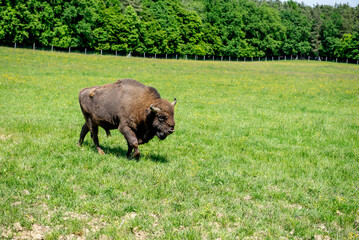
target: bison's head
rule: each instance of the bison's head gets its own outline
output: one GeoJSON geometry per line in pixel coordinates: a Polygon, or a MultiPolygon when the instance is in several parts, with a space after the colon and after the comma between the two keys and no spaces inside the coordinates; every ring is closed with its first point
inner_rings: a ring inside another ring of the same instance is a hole
{"type": "Polygon", "coordinates": [[[152,115],[154,115],[154,118],[152,126],[156,132],[156,136],[160,139],[163,140],[169,135],[175,131],[174,129],[175,125],[174,114],[174,107],[176,103],[176,98],[175,98],[174,102],[170,103],[170,102],[164,99],[159,99],[154,102],[156,103],[151,104],[150,109],[152,115]]]}

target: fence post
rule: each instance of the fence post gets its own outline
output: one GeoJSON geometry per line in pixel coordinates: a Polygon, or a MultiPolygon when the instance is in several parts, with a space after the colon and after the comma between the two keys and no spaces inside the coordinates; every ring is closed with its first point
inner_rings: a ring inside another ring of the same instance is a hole
{"type": "Polygon", "coordinates": [[[253,62],[253,57],[251,57],[251,61],[253,62]]]}
{"type": "Polygon", "coordinates": [[[246,57],[244,57],[244,62],[246,62],[246,57]]]}
{"type": "Polygon", "coordinates": [[[286,55],[284,59],[285,61],[286,59],[286,55]]]}
{"type": "Polygon", "coordinates": [[[357,60],[357,66],[359,64],[359,60],[357,60]]]}
{"type": "Polygon", "coordinates": [[[221,61],[223,61],[223,56],[221,56],[221,61]]]}
{"type": "Polygon", "coordinates": [[[274,58],[272,55],[272,60],[273,62],[274,58]]]}
{"type": "Polygon", "coordinates": [[[166,55],[166,60],[167,58],[167,53],[166,55]]]}
{"type": "MultiPolygon", "coordinates": [[[[145,58],[145,51],[143,57],[145,58]]],[[[117,52],[117,51],[116,50],[116,52],[117,52]]]]}
{"type": "Polygon", "coordinates": [[[176,55],[176,61],[177,59],[177,53],[176,55]]]}
{"type": "Polygon", "coordinates": [[[71,47],[69,47],[69,54],[71,51],[71,47]]]}
{"type": "Polygon", "coordinates": [[[14,47],[16,50],[16,43],[15,41],[14,47]]]}
{"type": "Polygon", "coordinates": [[[53,51],[53,46],[52,44],[51,51],[53,51]]]}
{"type": "Polygon", "coordinates": [[[33,50],[35,50],[35,43],[33,43],[33,50]]]}
{"type": "Polygon", "coordinates": [[[231,57],[229,55],[229,61],[231,61],[231,57]]]}
{"type": "Polygon", "coordinates": [[[336,59],[336,64],[337,62],[337,57],[336,59]]]}
{"type": "Polygon", "coordinates": [[[292,54],[290,59],[291,61],[292,59],[292,54]]]}
{"type": "Polygon", "coordinates": [[[348,59],[346,59],[346,63],[348,63],[348,59]]]}
{"type": "Polygon", "coordinates": [[[308,62],[310,60],[310,56],[308,56],[308,62]]]}
{"type": "Polygon", "coordinates": [[[156,52],[155,54],[155,60],[156,58],[156,52]]]}
{"type": "Polygon", "coordinates": [[[326,63],[327,61],[327,55],[326,57],[326,63]]]}
{"type": "Polygon", "coordinates": [[[205,61],[205,56],[203,56],[203,61],[205,61]]]}
{"type": "Polygon", "coordinates": [[[259,63],[261,60],[260,59],[262,58],[259,57],[259,63]]]}
{"type": "Polygon", "coordinates": [[[87,48],[85,48],[85,56],[87,53],[87,48]]]}
{"type": "Polygon", "coordinates": [[[265,61],[267,61],[267,57],[265,57],[265,61]]]}
{"type": "Polygon", "coordinates": [[[187,56],[186,54],[185,60],[187,60],[187,56]]]}
{"type": "Polygon", "coordinates": [[[214,60],[214,55],[213,57],[213,62],[214,60]]]}
{"type": "Polygon", "coordinates": [[[102,50],[101,48],[100,53],[102,56],[102,50]]]}

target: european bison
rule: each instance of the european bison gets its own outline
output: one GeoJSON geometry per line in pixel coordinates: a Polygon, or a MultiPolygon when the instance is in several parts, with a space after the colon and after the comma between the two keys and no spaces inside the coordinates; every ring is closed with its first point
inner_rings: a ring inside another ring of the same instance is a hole
{"type": "Polygon", "coordinates": [[[164,99],[161,99],[160,95],[155,88],[146,86],[132,79],[122,79],[114,83],[82,89],[79,95],[80,106],[86,122],[83,126],[80,135],[79,146],[81,146],[86,135],[90,130],[91,136],[99,154],[104,154],[103,150],[100,148],[98,138],[98,126],[102,127],[109,136],[109,129],[118,129],[123,134],[127,141],[128,147],[127,157],[130,158],[133,149],[133,157],[138,158],[141,156],[137,145],[146,143],[156,135],[159,139],[163,140],[170,134],[174,132],[175,123],[174,118],[174,107],[176,103],[176,97],[172,103],[164,99]]]}

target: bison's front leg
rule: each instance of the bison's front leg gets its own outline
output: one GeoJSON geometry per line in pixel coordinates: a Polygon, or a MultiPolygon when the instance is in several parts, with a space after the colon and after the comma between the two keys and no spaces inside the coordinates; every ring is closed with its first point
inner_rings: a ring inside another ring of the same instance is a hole
{"type": "Polygon", "coordinates": [[[130,158],[132,151],[133,150],[134,150],[133,155],[134,158],[139,159],[140,157],[140,153],[138,147],[138,140],[135,134],[130,127],[126,126],[120,126],[119,128],[120,132],[124,135],[127,141],[128,145],[127,159],[128,158],[130,158]]]}

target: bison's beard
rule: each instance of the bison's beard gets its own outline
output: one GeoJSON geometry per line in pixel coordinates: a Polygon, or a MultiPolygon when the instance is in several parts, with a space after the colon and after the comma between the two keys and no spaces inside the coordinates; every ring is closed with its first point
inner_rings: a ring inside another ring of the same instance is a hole
{"type": "Polygon", "coordinates": [[[164,140],[167,136],[164,132],[157,131],[156,134],[156,135],[160,140],[164,140]]]}

